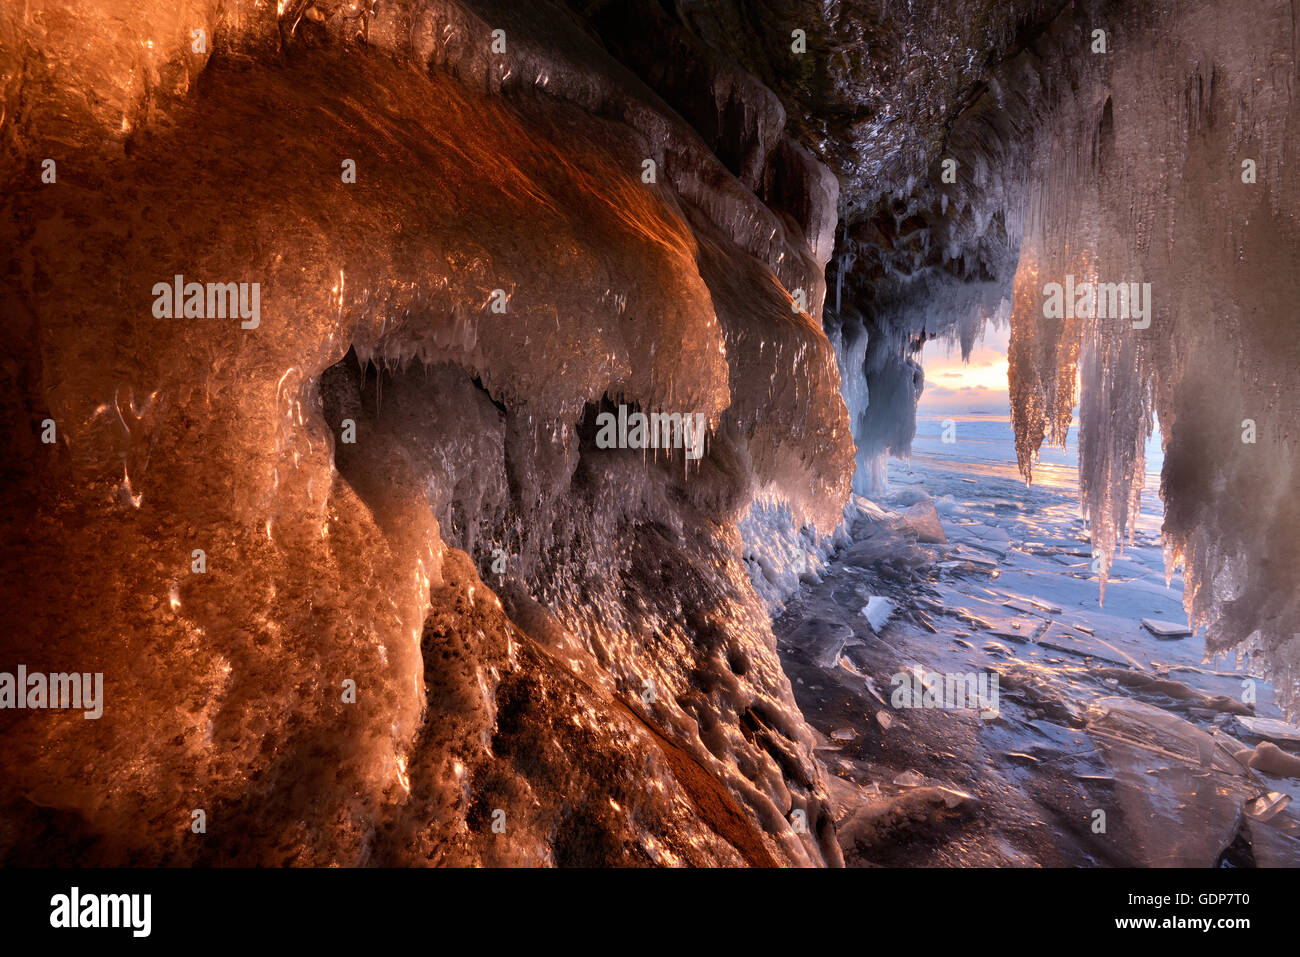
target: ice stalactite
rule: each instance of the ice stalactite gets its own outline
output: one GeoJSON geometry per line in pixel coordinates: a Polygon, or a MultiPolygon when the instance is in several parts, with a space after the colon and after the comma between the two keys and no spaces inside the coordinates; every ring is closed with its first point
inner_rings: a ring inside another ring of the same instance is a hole
{"type": "MultiPolygon", "coordinates": [[[[1027,478],[1039,443],[1061,439],[1074,399],[1079,401],[1081,491],[1103,572],[1130,531],[1144,477],[1143,445],[1158,418],[1166,457],[1161,480],[1168,562],[1186,565],[1186,607],[1193,622],[1207,626],[1207,648],[1253,655],[1294,705],[1300,654],[1295,625],[1300,619],[1300,505],[1295,494],[1300,461],[1295,429],[1300,392],[1293,306],[1300,292],[1300,212],[1294,158],[1297,154],[1295,24],[1285,4],[1263,4],[1249,16],[1225,17],[1221,4],[1173,4],[1094,20],[1109,27],[1110,54],[1071,59],[1069,85],[1053,79],[1052,58],[1043,67],[1043,85],[1054,90],[1034,137],[1033,168],[1023,210],[1025,235],[1016,287],[1010,375],[1018,441],[1027,478]],[[1062,316],[1046,316],[1047,284],[1072,282],[1079,291],[1062,316]]],[[[1088,33],[1078,28],[1054,36],[1055,57],[1089,47],[1088,33]]]]}
{"type": "MultiPolygon", "coordinates": [[[[857,160],[882,178],[862,180],[844,196],[836,259],[831,266],[840,301],[827,315],[827,326],[837,343],[858,454],[855,490],[864,494],[881,489],[887,456],[905,457],[910,453],[916,403],[925,385],[917,353],[929,338],[953,341],[966,356],[989,322],[1004,323],[1008,319],[1011,282],[1019,246],[1018,223],[1007,216],[1022,182],[1022,97],[986,82],[969,89],[954,91],[948,104],[932,103],[932,112],[952,115],[938,127],[909,118],[889,127],[899,146],[882,154],[865,153],[857,160]],[[873,194],[867,187],[875,182],[886,188],[873,194]]],[[[887,76],[888,84],[871,95],[903,96],[911,81],[906,76],[887,76]]],[[[951,50],[914,49],[914,56],[964,60],[951,50]]],[[[942,47],[944,40],[931,37],[924,45],[942,47]]],[[[995,50],[1003,43],[986,37],[995,50]]],[[[994,36],[1003,28],[988,25],[994,36]]]]}
{"type": "MultiPolygon", "coordinates": [[[[1000,43],[997,23],[986,22],[984,67],[945,104],[938,86],[915,98],[947,118],[938,131],[890,105],[910,90],[906,75],[878,66],[872,90],[860,102],[880,109],[851,133],[827,125],[822,148],[844,180],[832,283],[841,301],[826,317],[839,357],[858,450],[857,489],[868,489],[885,455],[907,456],[918,378],[912,354],[921,336],[948,336],[967,346],[988,317],[1011,317],[1010,390],[1018,454],[1027,480],[1042,443],[1061,444],[1079,407],[1081,489],[1102,579],[1130,530],[1145,474],[1144,441],[1159,424],[1165,452],[1162,482],[1168,562],[1186,567],[1188,614],[1208,629],[1209,649],[1250,653],[1273,672],[1284,695],[1293,696],[1300,651],[1295,630],[1300,608],[1295,429],[1297,382],[1292,306],[1297,297],[1295,25],[1285,3],[1263,3],[1251,17],[1227,16],[1222,3],[1099,3],[1019,10],[1014,39],[1000,43]],[[1099,287],[1104,310],[1045,314],[1045,286],[1099,287]],[[879,140],[889,130],[893,147],[853,153],[851,144],[879,140]]],[[[854,83],[852,60],[829,72],[817,96],[832,100],[854,83]]],[[[951,53],[939,38],[919,34],[909,63],[921,64],[951,53]]]]}

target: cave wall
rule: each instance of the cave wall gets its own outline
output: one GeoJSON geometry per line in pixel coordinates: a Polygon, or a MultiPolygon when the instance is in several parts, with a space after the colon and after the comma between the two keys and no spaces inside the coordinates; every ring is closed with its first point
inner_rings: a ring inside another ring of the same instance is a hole
{"type": "Polygon", "coordinates": [[[6,435],[5,604],[18,612],[4,652],[33,671],[104,672],[104,716],[4,711],[2,855],[7,862],[321,864],[838,864],[819,765],[741,557],[737,522],[759,490],[782,496],[804,520],[834,524],[848,492],[853,451],[833,351],[818,319],[836,184],[807,153],[772,140],[758,169],[780,181],[786,207],[771,209],[689,125],[558,7],[437,3],[384,4],[367,24],[328,5],[290,30],[261,4],[139,5],[69,2],[6,8],[3,19],[5,214],[6,435]],[[619,405],[702,415],[709,427],[704,456],[599,447],[591,418],[619,405]],[[259,282],[260,321],[156,315],[154,286],[179,274],[198,282],[259,282]],[[57,181],[41,182],[43,159],[56,159],[57,181]],[[342,181],[342,160],[356,161],[356,183],[342,181]],[[39,441],[48,418],[58,441],[39,441]]]}

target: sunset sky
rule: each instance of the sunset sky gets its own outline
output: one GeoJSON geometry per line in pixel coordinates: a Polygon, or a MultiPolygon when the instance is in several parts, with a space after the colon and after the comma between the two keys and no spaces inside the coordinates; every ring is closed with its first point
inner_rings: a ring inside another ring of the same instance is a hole
{"type": "Polygon", "coordinates": [[[996,329],[991,324],[986,327],[984,338],[973,347],[969,363],[962,362],[959,345],[933,340],[924,346],[920,359],[925,371],[925,387],[918,406],[919,411],[948,412],[988,411],[1006,414],[1009,407],[1007,380],[1009,327],[996,329]]]}

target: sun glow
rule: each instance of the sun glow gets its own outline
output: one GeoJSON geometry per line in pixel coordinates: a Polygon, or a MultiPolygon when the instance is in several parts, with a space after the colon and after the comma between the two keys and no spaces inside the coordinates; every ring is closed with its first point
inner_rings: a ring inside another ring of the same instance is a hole
{"type": "Polygon", "coordinates": [[[997,406],[1005,407],[1008,403],[1008,369],[1007,346],[1010,330],[988,327],[983,339],[973,347],[968,361],[963,361],[959,347],[939,341],[927,343],[921,359],[925,372],[925,387],[920,401],[921,407],[933,407],[994,410],[997,406]]]}

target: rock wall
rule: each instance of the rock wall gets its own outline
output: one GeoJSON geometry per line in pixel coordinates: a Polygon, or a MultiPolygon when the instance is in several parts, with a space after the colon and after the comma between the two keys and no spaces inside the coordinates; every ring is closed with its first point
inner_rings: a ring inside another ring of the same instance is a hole
{"type": "MultiPolygon", "coordinates": [[[[819,765],[743,563],[737,522],[760,489],[789,501],[803,519],[835,523],[848,492],[853,451],[832,350],[818,320],[835,182],[805,151],[781,142],[778,116],[738,176],[679,115],[607,53],[576,18],[550,5],[383,3],[373,18],[323,4],[277,17],[262,4],[123,5],[70,2],[7,7],[0,30],[3,89],[5,387],[4,604],[15,612],[3,659],[36,672],[103,672],[106,702],[98,721],[70,711],[0,711],[4,747],[0,855],[8,862],[319,864],[836,864],[819,765]],[[699,415],[709,431],[702,451],[604,447],[600,414],[624,410],[699,415]],[[257,317],[165,312],[157,297],[179,276],[194,283],[259,284],[257,317]],[[784,199],[775,209],[755,193],[766,180],[784,199]]],[[[772,97],[751,83],[732,97],[740,111],[769,109],[772,97]]]]}

